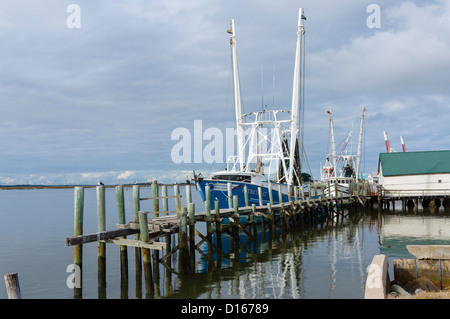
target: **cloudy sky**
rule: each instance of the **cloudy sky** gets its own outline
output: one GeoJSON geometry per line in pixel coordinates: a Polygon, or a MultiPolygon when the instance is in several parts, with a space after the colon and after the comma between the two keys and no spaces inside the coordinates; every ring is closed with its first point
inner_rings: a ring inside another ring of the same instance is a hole
{"type": "Polygon", "coordinates": [[[0,6],[0,184],[32,183],[36,184],[93,183],[100,179],[110,183],[143,182],[155,178],[165,181],[175,181],[191,169],[207,173],[224,166],[219,163],[175,163],[170,153],[177,141],[170,138],[176,128],[185,128],[193,132],[194,120],[201,120],[203,129],[235,127],[228,30],[231,19],[235,19],[242,95],[245,112],[261,109],[262,99],[269,107],[290,108],[298,7],[304,7],[306,17],[305,148],[313,175],[320,178],[319,167],[329,149],[329,125],[327,109],[333,110],[337,145],[353,130],[353,148],[356,152],[361,107],[366,107],[362,168],[367,174],[377,170],[378,153],[385,151],[383,131],[388,131],[392,148],[401,151],[400,136],[403,134],[408,151],[449,149],[450,119],[450,2],[442,0],[431,1],[353,0],[332,1],[200,0],[138,0],[120,1],[2,0],[0,6]],[[369,27],[374,18],[371,3],[379,7],[379,26],[369,27]]]}

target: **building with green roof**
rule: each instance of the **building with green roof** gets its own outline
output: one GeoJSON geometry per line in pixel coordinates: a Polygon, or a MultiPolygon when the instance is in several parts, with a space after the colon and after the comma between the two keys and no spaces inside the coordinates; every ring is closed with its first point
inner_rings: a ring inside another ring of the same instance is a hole
{"type": "Polygon", "coordinates": [[[389,197],[434,197],[441,196],[445,197],[450,196],[450,151],[443,151],[398,152],[384,153],[380,153],[378,170],[379,182],[384,191],[384,196],[389,197]]]}

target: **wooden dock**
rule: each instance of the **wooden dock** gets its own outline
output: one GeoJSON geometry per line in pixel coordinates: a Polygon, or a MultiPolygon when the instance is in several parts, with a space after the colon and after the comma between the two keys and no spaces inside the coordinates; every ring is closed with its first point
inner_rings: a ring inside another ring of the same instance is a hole
{"type": "MultiPolygon", "coordinates": [[[[354,207],[368,207],[372,198],[365,183],[353,186],[351,196],[347,198],[324,195],[324,190],[331,185],[311,185],[308,192],[304,193],[297,187],[293,187],[291,194],[295,194],[291,201],[275,204],[271,201],[264,206],[261,196],[258,205],[248,203],[248,195],[244,189],[246,205],[238,208],[238,197],[230,193],[229,208],[220,209],[217,200],[214,204],[215,210],[211,209],[210,191],[206,190],[206,200],[201,212],[196,212],[196,207],[192,201],[191,186],[185,185],[185,196],[181,196],[180,185],[160,185],[155,182],[150,185],[132,185],[133,195],[133,219],[126,222],[123,185],[115,186],[118,212],[118,222],[115,229],[106,230],[105,225],[106,212],[105,205],[105,186],[97,186],[97,233],[83,234],[84,187],[74,187],[74,236],[66,238],[66,245],[74,247],[74,263],[80,270],[78,275],[82,277],[82,248],[85,243],[98,242],[99,278],[99,287],[106,287],[105,276],[100,274],[105,267],[106,244],[120,245],[122,277],[127,277],[127,247],[134,247],[136,265],[143,265],[146,285],[146,297],[154,296],[153,276],[159,276],[159,264],[174,273],[187,273],[195,268],[195,252],[203,253],[200,249],[201,244],[208,243],[208,253],[227,253],[227,249],[239,249],[241,236],[256,239],[257,225],[272,232],[277,229],[287,232],[296,230],[298,226],[338,221],[344,219],[344,207],[350,210],[354,207]],[[152,211],[141,210],[141,201],[152,200],[152,211]],[[141,197],[141,189],[151,187],[152,197],[141,197]],[[171,265],[171,256],[179,253],[179,264],[177,268],[171,265]],[[226,248],[221,245],[223,236],[229,237],[229,244],[226,248]],[[169,211],[169,199],[176,209],[169,211]],[[172,196],[168,196],[168,187],[172,187],[172,196]],[[195,227],[199,223],[204,223],[205,227],[195,227]],[[152,257],[154,262],[153,271],[151,265],[152,257]],[[126,238],[132,234],[135,238],[126,238]],[[173,234],[176,238],[173,244],[173,234]],[[159,255],[164,250],[164,256],[159,255]]],[[[82,297],[81,287],[74,287],[74,298],[82,297]]]]}

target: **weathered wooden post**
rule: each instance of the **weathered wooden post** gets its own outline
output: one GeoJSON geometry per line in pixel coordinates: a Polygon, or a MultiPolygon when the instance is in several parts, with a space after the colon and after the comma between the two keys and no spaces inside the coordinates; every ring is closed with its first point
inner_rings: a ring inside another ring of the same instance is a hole
{"type": "Polygon", "coordinates": [[[228,203],[228,206],[230,209],[233,208],[232,187],[232,185],[229,181],[227,184],[228,203]]]}
{"type": "Polygon", "coordinates": [[[187,250],[188,239],[187,230],[187,211],[186,207],[183,206],[180,208],[182,213],[181,212],[180,229],[179,231],[180,235],[180,246],[182,250],[187,250]]]}
{"type": "MultiPolygon", "coordinates": [[[[159,201],[160,200],[159,193],[159,186],[155,178],[152,182],[152,195],[153,213],[153,217],[159,217],[160,204],[159,201]]],[[[159,277],[159,263],[158,265],[159,257],[159,251],[155,249],[153,251],[152,249],[153,261],[154,265],[153,266],[153,270],[155,279],[159,277]]],[[[157,292],[158,288],[155,283],[155,290],[153,291],[157,292]]],[[[159,239],[155,239],[154,242],[159,242],[159,239]]]]}
{"type": "Polygon", "coordinates": [[[180,194],[179,185],[177,184],[175,185],[174,186],[174,196],[176,196],[175,201],[175,208],[178,219],[182,220],[181,219],[181,213],[182,215],[181,207],[181,203],[180,199],[181,195],[180,194]]]}
{"type": "Polygon", "coordinates": [[[284,230],[286,227],[286,217],[285,204],[283,203],[281,203],[281,207],[280,216],[282,227],[284,230]]]}
{"type": "Polygon", "coordinates": [[[273,195],[272,188],[272,184],[269,180],[268,184],[269,200],[271,206],[273,206],[273,195]]]}
{"type": "MultiPolygon", "coordinates": [[[[141,252],[141,248],[135,246],[135,264],[136,272],[135,276],[136,282],[136,297],[141,299],[142,295],[142,265],[141,252]]],[[[140,200],[140,185],[133,185],[132,189],[133,191],[133,219],[135,222],[139,222],[140,200]]],[[[135,239],[139,241],[139,234],[135,234],[135,239]]]]}
{"type": "Polygon", "coordinates": [[[212,253],[211,234],[211,221],[210,223],[211,217],[211,195],[210,186],[206,184],[205,189],[205,216],[207,220],[206,224],[207,232],[206,239],[207,237],[208,245],[208,254],[212,253]]]}
{"type": "Polygon", "coordinates": [[[186,185],[186,201],[187,205],[190,203],[192,203],[192,196],[191,187],[190,185],[186,185]]]}
{"type": "Polygon", "coordinates": [[[13,274],[8,274],[3,276],[5,279],[6,291],[8,295],[8,299],[22,299],[22,295],[20,291],[19,279],[19,275],[16,273],[11,273],[13,274]]]}
{"type": "MultiPolygon", "coordinates": [[[[263,207],[263,203],[262,188],[260,187],[258,187],[258,192],[259,206],[262,207],[263,207]]],[[[261,213],[260,218],[260,222],[264,233],[264,217],[261,213]]]]}
{"type": "Polygon", "coordinates": [[[194,270],[195,268],[195,204],[191,202],[191,203],[188,204],[188,209],[189,239],[189,250],[190,270],[194,270]]]}
{"type": "MultiPolygon", "coordinates": [[[[124,193],[123,185],[120,185],[116,186],[116,196],[118,212],[118,223],[123,225],[126,224],[125,206],[124,193]]],[[[127,250],[127,246],[123,245],[120,245],[120,259],[121,275],[121,279],[128,278],[128,269],[127,250]]],[[[126,236],[121,237],[126,239],[126,236]]],[[[134,187],[133,185],[133,189],[134,191],[134,187]]]]}
{"type": "MultiPolygon", "coordinates": [[[[153,297],[154,293],[153,281],[152,274],[151,260],[150,249],[146,248],[142,248],[142,257],[144,269],[144,273],[146,293],[146,297],[149,298],[153,297]]],[[[148,217],[146,213],[139,211],[139,217],[140,237],[140,241],[147,243],[149,240],[148,217]]]]}
{"type": "MultiPolygon", "coordinates": [[[[106,243],[98,241],[98,287],[99,299],[103,299],[106,298],[106,243]]],[[[106,231],[106,219],[105,196],[105,190],[104,186],[97,186],[96,190],[97,192],[97,231],[102,232],[106,231]]]]}
{"type": "Polygon", "coordinates": [[[233,245],[232,247],[236,249],[237,248],[239,247],[238,242],[239,244],[239,224],[240,220],[239,213],[238,195],[233,195],[233,209],[234,213],[233,220],[234,220],[231,224],[231,232],[233,239],[232,241],[233,245]]]}
{"type": "Polygon", "coordinates": [[[159,217],[159,188],[156,180],[153,180],[152,185],[152,198],[153,206],[153,216],[155,217],[159,217]]]}
{"type": "MultiPolygon", "coordinates": [[[[83,225],[84,203],[84,187],[75,187],[74,190],[74,226],[74,236],[79,236],[83,234],[83,225]]],[[[81,298],[82,294],[82,258],[83,254],[82,249],[82,244],[74,245],[74,265],[78,267],[80,271],[75,271],[75,276],[79,275],[81,278],[75,278],[75,281],[80,283],[80,287],[74,287],[74,298],[81,298]]]]}
{"type": "Polygon", "coordinates": [[[217,246],[221,252],[222,249],[222,237],[221,239],[222,229],[220,216],[220,212],[219,201],[217,200],[215,200],[215,215],[216,221],[215,223],[216,233],[217,246]]]}
{"type": "Polygon", "coordinates": [[[168,194],[167,187],[166,185],[162,185],[162,194],[163,200],[162,198],[163,207],[164,215],[168,215],[167,211],[169,210],[168,207],[168,194]]]}
{"type": "Polygon", "coordinates": [[[278,185],[278,202],[279,204],[283,203],[283,198],[281,189],[281,185],[279,183],[278,185]]]}
{"type": "Polygon", "coordinates": [[[182,206],[180,208],[182,212],[181,214],[180,227],[179,233],[180,235],[180,249],[179,268],[179,272],[181,273],[185,273],[187,272],[189,268],[189,264],[188,260],[189,258],[188,243],[188,213],[186,207],[182,206]]]}
{"type": "Polygon", "coordinates": [[[244,185],[244,192],[245,206],[249,206],[249,200],[248,189],[247,185],[244,185]]]}
{"type": "MultiPolygon", "coordinates": [[[[254,233],[255,239],[257,235],[257,223],[256,208],[256,204],[252,203],[252,215],[253,215],[252,217],[254,233]]],[[[255,242],[256,244],[256,241],[255,242]]]]}

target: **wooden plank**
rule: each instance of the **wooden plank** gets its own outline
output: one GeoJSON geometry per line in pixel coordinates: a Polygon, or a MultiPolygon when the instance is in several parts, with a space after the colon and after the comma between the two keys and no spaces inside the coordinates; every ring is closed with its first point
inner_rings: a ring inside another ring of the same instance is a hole
{"type": "Polygon", "coordinates": [[[156,196],[152,197],[140,198],[140,200],[147,200],[160,199],[177,198],[182,196],[180,195],[176,195],[178,196],[156,196]]]}
{"type": "Polygon", "coordinates": [[[82,235],[66,238],[66,242],[67,246],[71,246],[76,245],[103,240],[109,239],[117,237],[129,235],[139,233],[139,230],[131,229],[122,229],[107,231],[88,234],[82,235]]]}
{"type": "MultiPolygon", "coordinates": [[[[171,213],[175,214],[177,212],[175,211],[155,211],[157,212],[151,211],[139,211],[146,214],[155,214],[155,213],[159,214],[163,213],[167,214],[171,213]]],[[[163,217],[169,217],[167,216],[160,216],[163,217]]],[[[176,217],[178,216],[174,216],[172,217],[176,217]]]]}
{"type": "Polygon", "coordinates": [[[137,240],[132,239],[114,238],[116,239],[111,239],[103,240],[99,241],[101,242],[120,245],[142,248],[157,250],[161,250],[166,249],[167,245],[165,242],[144,242],[137,240]]]}

